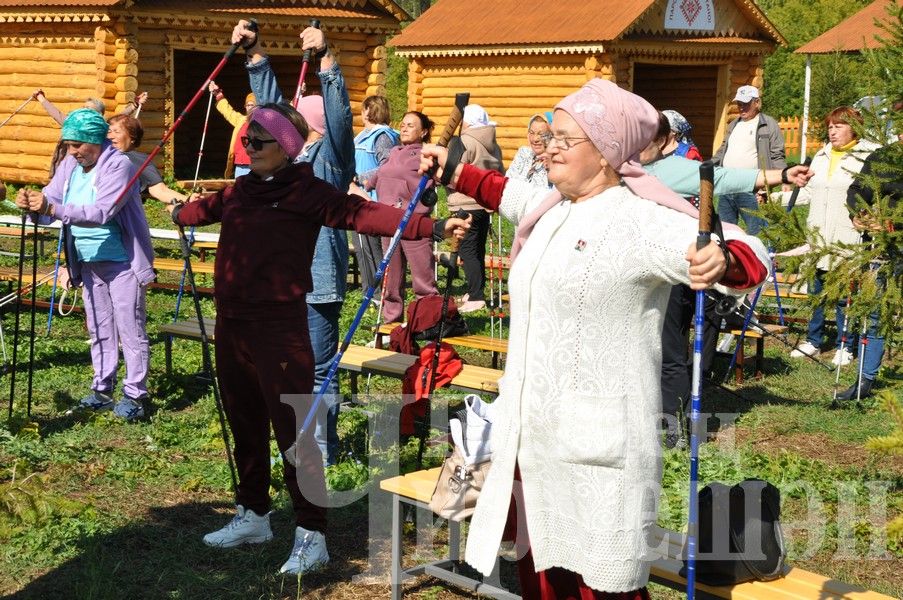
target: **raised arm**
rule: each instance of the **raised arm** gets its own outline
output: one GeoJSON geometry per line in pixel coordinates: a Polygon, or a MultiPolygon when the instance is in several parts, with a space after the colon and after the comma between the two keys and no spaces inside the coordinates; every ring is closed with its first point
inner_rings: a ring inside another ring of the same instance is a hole
{"type": "Polygon", "coordinates": [[[66,116],[46,98],[42,90],[40,88],[34,92],[33,96],[41,105],[50,117],[53,118],[61,127],[65,120],[66,116]]]}

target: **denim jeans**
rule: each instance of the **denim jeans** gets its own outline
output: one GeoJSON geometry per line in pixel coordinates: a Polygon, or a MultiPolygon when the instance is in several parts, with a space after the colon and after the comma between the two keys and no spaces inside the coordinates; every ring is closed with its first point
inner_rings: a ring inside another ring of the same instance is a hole
{"type": "Polygon", "coordinates": [[[768,224],[765,220],[746,211],[757,211],[759,208],[758,202],[754,193],[745,193],[724,194],[718,196],[718,214],[722,222],[734,224],[739,224],[739,219],[742,215],[745,224],[747,233],[751,235],[755,235],[768,224]]]}
{"type": "MultiPolygon", "coordinates": [[[[824,326],[825,320],[824,307],[818,305],[813,311],[812,316],[809,322],[807,337],[807,341],[817,348],[821,346],[824,336],[824,326]]],[[[844,312],[845,306],[845,302],[838,302],[836,309],[836,316],[837,334],[834,346],[838,350],[841,346],[845,316],[844,312]]],[[[823,271],[818,271],[814,279],[811,284],[809,292],[812,295],[818,295],[823,290],[823,271]]],[[[846,336],[846,343],[844,344],[848,350],[852,352],[854,348],[853,340],[854,336],[850,331],[846,336]]]]}
{"type": "MultiPolygon", "coordinates": [[[[308,323],[315,364],[315,372],[313,394],[317,394],[325,379],[338,348],[339,336],[339,317],[342,306],[341,302],[308,304],[308,323]]],[[[336,464],[338,447],[337,421],[340,407],[337,379],[333,379],[330,383],[316,417],[315,439],[323,455],[324,465],[336,464]]]]}
{"type": "Polygon", "coordinates": [[[871,313],[868,318],[868,326],[865,336],[855,335],[858,354],[861,365],[862,378],[872,380],[876,379],[884,353],[884,338],[880,334],[878,328],[878,317],[877,313],[871,313]]]}

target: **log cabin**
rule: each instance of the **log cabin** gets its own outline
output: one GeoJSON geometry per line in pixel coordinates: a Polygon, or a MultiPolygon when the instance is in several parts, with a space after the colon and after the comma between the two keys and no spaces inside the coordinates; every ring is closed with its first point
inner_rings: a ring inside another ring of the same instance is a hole
{"type": "MultiPolygon", "coordinates": [[[[271,56],[284,95],[292,98],[300,70],[299,32],[314,18],[319,19],[346,79],[356,123],[360,127],[360,104],[365,96],[384,92],[386,65],[386,39],[400,31],[400,22],[411,17],[392,0],[44,0],[27,2],[0,0],[0,120],[13,113],[39,88],[64,114],[81,106],[89,96],[103,100],[107,116],[119,112],[143,90],[150,95],[139,116],[146,131],[141,150],[149,153],[160,140],[229,48],[232,28],[240,18],[255,17],[259,21],[264,48],[271,56]]],[[[0,130],[0,180],[23,183],[45,183],[52,154],[61,130],[37,102],[30,102],[0,130]]],[[[208,99],[206,92],[192,112],[188,114],[162,150],[157,166],[185,179],[194,175],[208,99]]],[[[222,177],[232,127],[213,109],[201,164],[201,175],[222,177]]],[[[229,60],[217,80],[233,107],[242,110],[249,87],[241,50],[229,60]]],[[[317,93],[318,81],[313,67],[307,74],[308,93],[317,93]]]]}
{"type": "Polygon", "coordinates": [[[592,77],[606,78],[648,99],[657,109],[677,109],[693,124],[693,138],[706,158],[720,145],[728,122],[737,116],[731,100],[738,86],[749,84],[763,87],[763,61],[777,45],[786,45],[784,38],[753,0],[583,0],[578,2],[555,0],[491,0],[440,0],[388,43],[409,60],[408,103],[411,110],[422,110],[434,119],[444,119],[452,104],[455,92],[471,91],[471,102],[480,103],[498,124],[497,136],[506,162],[511,160],[518,147],[526,144],[527,121],[531,115],[551,110],[556,102],[592,77]]]}

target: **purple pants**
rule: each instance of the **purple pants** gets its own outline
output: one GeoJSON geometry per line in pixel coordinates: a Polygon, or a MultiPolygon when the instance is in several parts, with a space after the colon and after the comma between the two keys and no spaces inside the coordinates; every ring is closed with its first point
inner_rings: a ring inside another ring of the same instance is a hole
{"type": "MultiPolygon", "coordinates": [[[[404,321],[405,284],[407,268],[410,267],[413,290],[417,298],[438,294],[435,278],[434,266],[435,258],[432,251],[432,243],[430,239],[425,238],[418,240],[401,240],[399,246],[391,257],[385,277],[385,291],[382,301],[383,320],[387,323],[404,321]]],[[[383,238],[382,243],[384,253],[388,249],[390,238],[383,238]]]]}
{"type": "Polygon", "coordinates": [[[149,343],[145,326],[146,322],[145,289],[139,284],[128,262],[83,262],[81,266],[84,289],[84,299],[88,330],[91,338],[91,356],[94,373],[92,390],[112,394],[115,388],[119,357],[119,349],[121,345],[127,373],[123,383],[123,393],[130,398],[137,399],[148,395],[146,383],[149,367],[149,343]]]}

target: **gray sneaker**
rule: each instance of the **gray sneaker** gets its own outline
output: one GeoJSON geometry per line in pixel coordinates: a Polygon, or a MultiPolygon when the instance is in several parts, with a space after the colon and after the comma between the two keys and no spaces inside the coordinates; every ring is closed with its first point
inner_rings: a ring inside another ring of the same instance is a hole
{"type": "Polygon", "coordinates": [[[80,408],[97,411],[111,410],[114,404],[114,399],[107,393],[96,391],[92,391],[89,395],[80,400],[79,405],[80,408]]]}
{"type": "Polygon", "coordinates": [[[146,414],[142,405],[142,399],[134,399],[124,396],[122,400],[118,402],[113,410],[114,415],[123,418],[127,421],[130,422],[143,418],[146,414]]]}

